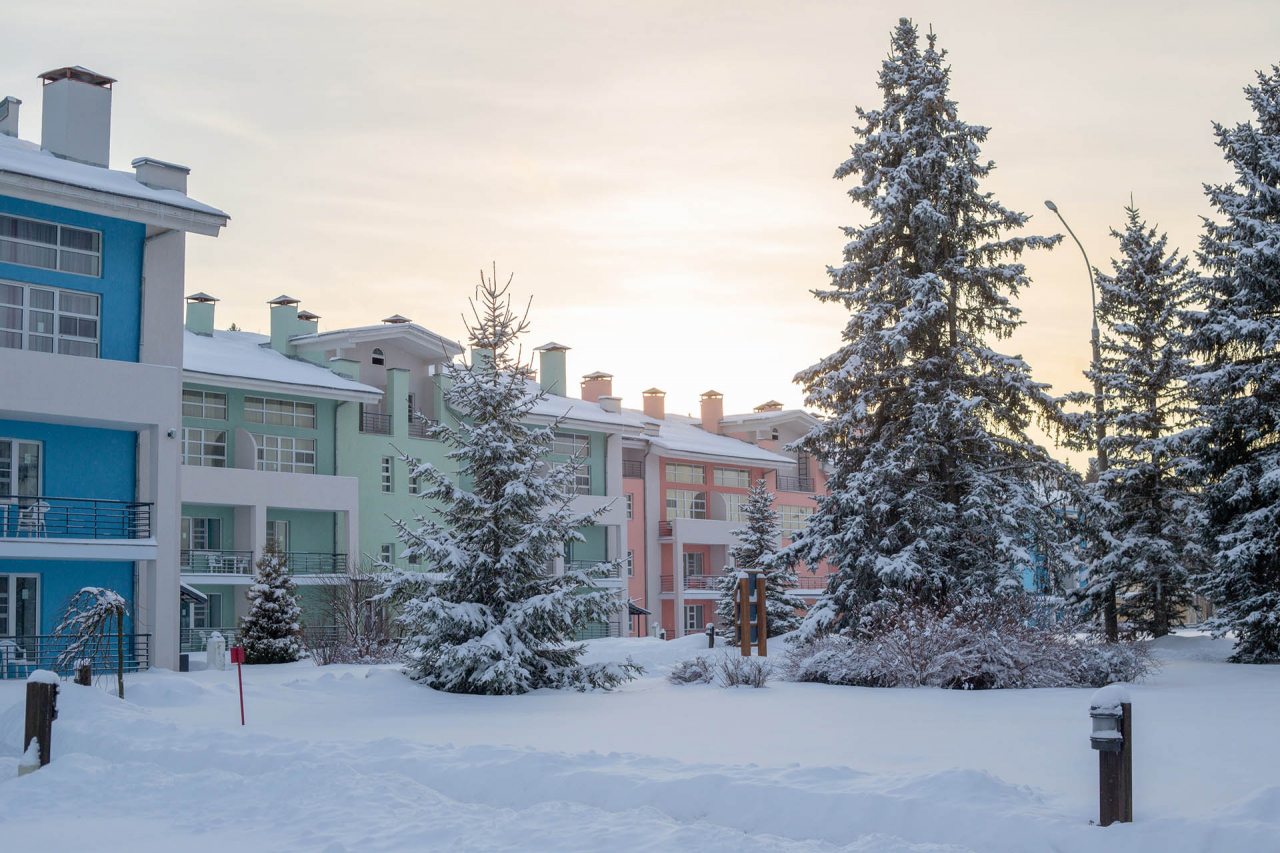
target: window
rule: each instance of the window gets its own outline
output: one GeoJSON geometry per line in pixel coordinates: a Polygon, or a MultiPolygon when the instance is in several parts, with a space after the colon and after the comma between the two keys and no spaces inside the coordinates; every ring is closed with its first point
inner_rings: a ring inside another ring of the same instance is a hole
{"type": "Polygon", "coordinates": [[[706,519],[706,493],[689,490],[669,489],[666,494],[667,519],[685,518],[706,519]]]}
{"type": "Polygon", "coordinates": [[[99,299],[98,295],[4,282],[0,282],[0,347],[90,357],[99,356],[99,299]]]}
{"type": "Polygon", "coordinates": [[[590,444],[590,437],[584,434],[556,432],[553,437],[551,452],[557,454],[568,456],[574,458],[584,458],[589,454],[590,444]]]}
{"type": "Polygon", "coordinates": [[[315,473],[315,439],[307,439],[284,436],[268,435],[253,433],[257,446],[257,470],[299,473],[315,473]]]}
{"type": "Polygon", "coordinates": [[[573,481],[570,486],[570,494],[587,495],[591,494],[591,482],[590,471],[584,467],[574,472],[573,481]]]}
{"type": "Polygon", "coordinates": [[[627,577],[634,577],[634,550],[628,550],[626,554],[625,563],[626,573],[627,577]]]}
{"type": "Polygon", "coordinates": [[[705,484],[705,470],[702,466],[674,463],[668,463],[665,467],[666,480],[670,482],[694,484],[705,484]]]}
{"type": "Polygon", "coordinates": [[[226,394],[196,390],[184,389],[182,400],[182,416],[187,417],[205,419],[226,420],[227,416],[226,394]]]}
{"type": "Polygon", "coordinates": [[[393,563],[395,558],[394,551],[394,544],[389,543],[380,545],[379,559],[381,563],[389,564],[393,563]]]}
{"type": "Polygon", "coordinates": [[[385,359],[383,351],[381,348],[373,348],[371,356],[371,361],[372,365],[385,366],[385,359]]]}
{"type": "Polygon", "coordinates": [[[704,630],[705,626],[704,615],[704,605],[699,604],[697,605],[685,605],[684,610],[685,615],[684,626],[685,631],[695,633],[704,630]]]}
{"type": "Polygon", "coordinates": [[[287,554],[290,549],[290,526],[288,521],[275,519],[266,521],[266,547],[282,554],[287,554]]]}
{"type": "Polygon", "coordinates": [[[745,489],[750,487],[750,473],[748,469],[726,468],[715,468],[713,475],[714,483],[719,486],[745,489]]]}
{"type": "Polygon", "coordinates": [[[418,478],[411,475],[408,479],[408,491],[411,496],[416,496],[420,494],[420,482],[418,478]]]}
{"type": "Polygon", "coordinates": [[[748,497],[747,495],[731,493],[725,493],[720,496],[724,499],[726,508],[726,520],[731,522],[742,523],[746,523],[746,518],[745,509],[748,497]]]}
{"type": "Polygon", "coordinates": [[[210,467],[226,467],[227,445],[227,431],[192,427],[184,427],[182,442],[182,463],[186,465],[210,467]]]}
{"type": "Polygon", "coordinates": [[[7,215],[0,215],[0,262],[4,262],[94,277],[100,276],[101,258],[101,232],[7,215]]]}
{"type": "MultiPolygon", "coordinates": [[[[41,443],[0,437],[0,499],[16,497],[35,497],[40,495],[41,455],[41,443]]],[[[0,522],[6,518],[0,513],[0,522]]]]}
{"type": "Polygon", "coordinates": [[[634,505],[633,494],[627,493],[625,497],[626,518],[630,520],[634,518],[634,505]]]}
{"type": "Polygon", "coordinates": [[[307,428],[316,428],[315,404],[301,402],[259,397],[245,397],[245,420],[252,423],[307,428]]]}
{"type": "Polygon", "coordinates": [[[381,491],[385,493],[392,493],[394,490],[393,473],[393,458],[389,456],[382,456],[380,464],[380,477],[381,491]]]}
{"type": "Polygon", "coordinates": [[[705,555],[702,551],[694,551],[683,553],[683,564],[685,576],[700,576],[704,575],[705,555]]]}
{"type": "Polygon", "coordinates": [[[184,516],[181,520],[180,535],[180,547],[183,552],[192,551],[198,551],[219,550],[221,546],[221,522],[219,518],[188,517],[184,516]]]}
{"type": "Polygon", "coordinates": [[[39,610],[39,575],[0,574],[0,637],[13,638],[19,649],[24,650],[31,637],[40,633],[39,610]]]}
{"type": "Polygon", "coordinates": [[[790,536],[804,528],[814,511],[813,507],[783,505],[778,507],[780,516],[780,527],[784,535],[790,536]]]}

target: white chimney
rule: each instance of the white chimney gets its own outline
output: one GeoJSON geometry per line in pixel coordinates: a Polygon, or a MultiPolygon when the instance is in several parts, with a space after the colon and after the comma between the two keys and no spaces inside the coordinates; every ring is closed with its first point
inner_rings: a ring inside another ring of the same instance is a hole
{"type": "Polygon", "coordinates": [[[17,138],[19,131],[19,108],[22,102],[18,99],[11,96],[7,96],[0,100],[0,134],[17,138]]]}
{"type": "Polygon", "coordinates": [[[187,190],[187,179],[190,171],[188,167],[163,161],[148,157],[141,157],[131,161],[138,182],[155,189],[163,189],[174,190],[185,195],[187,190]]]}
{"type": "Polygon", "coordinates": [[[55,69],[38,76],[44,81],[41,148],[59,157],[106,168],[109,162],[112,84],[115,80],[78,66],[55,69]]]}

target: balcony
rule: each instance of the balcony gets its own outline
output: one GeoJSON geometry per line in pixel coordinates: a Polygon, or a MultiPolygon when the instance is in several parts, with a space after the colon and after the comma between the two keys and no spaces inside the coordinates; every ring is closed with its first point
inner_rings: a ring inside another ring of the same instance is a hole
{"type": "MultiPolygon", "coordinates": [[[[180,560],[182,573],[192,575],[213,575],[225,577],[224,582],[234,582],[238,578],[242,582],[254,574],[256,559],[253,550],[182,550],[180,560]]],[[[284,554],[289,574],[298,577],[334,576],[345,575],[348,569],[348,555],[343,553],[309,552],[291,551],[284,554]]],[[[207,580],[203,582],[218,582],[207,580]]]]}
{"type": "Polygon", "coordinates": [[[575,631],[574,639],[578,641],[622,636],[621,626],[613,622],[607,623],[590,623],[575,631]]]}
{"type": "MultiPolygon", "coordinates": [[[[601,561],[587,560],[572,560],[565,563],[565,571],[575,571],[590,572],[600,565],[601,561]]],[[[606,583],[619,580],[621,576],[621,567],[617,564],[609,564],[605,572],[597,575],[596,580],[606,583]]]]}
{"type": "Polygon", "coordinates": [[[0,499],[0,557],[47,559],[97,559],[150,560],[156,558],[157,550],[151,531],[152,504],[117,500],[44,496],[22,496],[0,499]]]}
{"type": "Polygon", "coordinates": [[[825,590],[829,579],[830,575],[817,575],[807,572],[799,572],[797,575],[797,583],[795,588],[801,590],[825,590]]]}
{"type": "Polygon", "coordinates": [[[180,551],[180,561],[181,571],[185,573],[242,575],[253,573],[254,553],[250,550],[185,550],[180,551]]]}
{"type": "MultiPolygon", "coordinates": [[[[685,575],[683,579],[683,590],[688,591],[718,592],[721,575],[685,575]]],[[[670,575],[663,575],[660,579],[660,591],[666,593],[673,593],[675,589],[675,578],[670,575]]]]}
{"type": "Polygon", "coordinates": [[[644,479],[644,462],[641,460],[623,460],[622,465],[622,476],[625,478],[644,479]]]}
{"type": "Polygon", "coordinates": [[[793,476],[777,474],[777,490],[791,492],[811,493],[815,492],[815,484],[812,478],[805,476],[793,476]]]}
{"type": "Polygon", "coordinates": [[[431,438],[431,431],[439,426],[439,421],[432,419],[415,419],[411,414],[408,425],[408,435],[414,438],[427,439],[431,438]]]}
{"type": "MultiPolygon", "coordinates": [[[[54,671],[65,677],[72,675],[74,661],[66,660],[68,646],[75,638],[63,635],[30,635],[0,638],[0,679],[24,679],[38,669],[54,671]]],[[[74,656],[78,659],[89,658],[94,674],[114,672],[119,658],[116,635],[108,633],[102,636],[74,656]]],[[[149,668],[151,634],[124,634],[123,639],[123,663],[125,672],[137,672],[149,668]]]]}
{"type": "Polygon", "coordinates": [[[392,419],[390,414],[386,413],[370,411],[360,411],[360,432],[372,434],[387,435],[392,435],[392,419]]]}

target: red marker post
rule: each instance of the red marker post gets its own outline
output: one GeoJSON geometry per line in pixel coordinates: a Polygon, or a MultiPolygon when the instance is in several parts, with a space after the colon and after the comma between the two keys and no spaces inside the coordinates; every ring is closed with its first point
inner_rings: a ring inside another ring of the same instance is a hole
{"type": "Polygon", "coordinates": [[[242,672],[242,665],[245,659],[245,651],[243,646],[233,646],[230,650],[230,656],[231,662],[237,665],[237,674],[239,689],[241,721],[243,727],[245,723],[244,701],[242,672]]]}

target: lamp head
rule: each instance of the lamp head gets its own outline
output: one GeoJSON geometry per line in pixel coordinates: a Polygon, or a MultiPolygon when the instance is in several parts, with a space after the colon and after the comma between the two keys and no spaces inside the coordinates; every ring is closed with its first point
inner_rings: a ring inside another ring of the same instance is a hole
{"type": "Polygon", "coordinates": [[[1057,213],[1058,209],[1056,205],[1053,201],[1049,200],[1045,200],[1044,205],[1051,211],[1057,213]]]}

